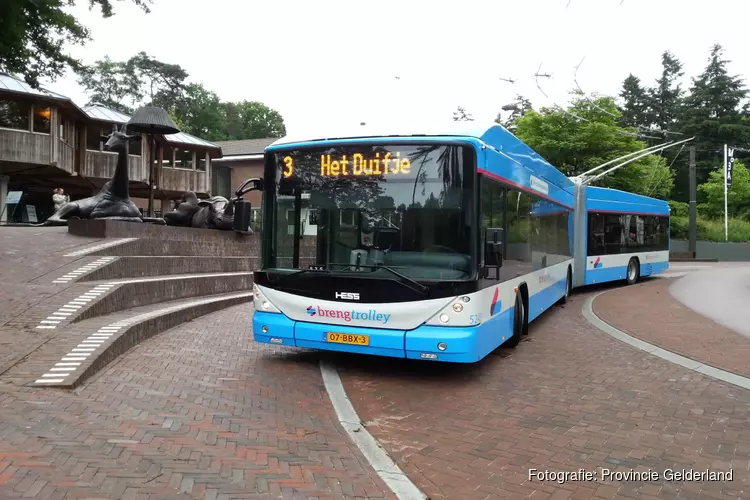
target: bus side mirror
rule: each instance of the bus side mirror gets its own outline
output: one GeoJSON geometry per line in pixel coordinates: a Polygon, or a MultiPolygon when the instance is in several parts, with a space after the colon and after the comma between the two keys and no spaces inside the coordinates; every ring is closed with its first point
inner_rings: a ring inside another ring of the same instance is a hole
{"type": "Polygon", "coordinates": [[[251,217],[251,202],[241,199],[240,199],[235,202],[233,209],[234,209],[233,218],[233,231],[240,233],[245,233],[249,232],[250,221],[251,217]]]}
{"type": "Polygon", "coordinates": [[[503,228],[487,228],[485,235],[485,266],[495,266],[498,268],[502,266],[503,248],[503,228]]]}

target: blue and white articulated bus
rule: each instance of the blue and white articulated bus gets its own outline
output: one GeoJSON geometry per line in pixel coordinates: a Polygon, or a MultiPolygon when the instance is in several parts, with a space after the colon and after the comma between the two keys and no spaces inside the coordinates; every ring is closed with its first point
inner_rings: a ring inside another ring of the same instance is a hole
{"type": "MultiPolygon", "coordinates": [[[[572,236],[586,209],[595,218],[601,213],[661,213],[658,209],[641,210],[649,200],[638,196],[627,210],[617,203],[633,195],[583,186],[565,176],[501,126],[478,127],[472,122],[455,122],[433,132],[369,134],[358,132],[304,140],[280,139],[265,150],[261,244],[261,269],[255,273],[253,331],[255,341],[271,344],[394,357],[465,363],[477,362],[501,345],[516,346],[532,320],[556,303],[565,301],[574,286],[574,277],[583,284],[617,279],[624,255],[639,255],[641,276],[660,269],[641,245],[634,254],[620,253],[629,246],[610,247],[606,238],[600,261],[587,270],[588,249],[596,253],[599,247],[585,244],[588,224],[572,236]],[[576,196],[587,200],[584,208],[576,211],[576,196]],[[583,258],[573,259],[576,248],[583,258]],[[587,271],[575,274],[576,266],[587,271]]],[[[636,226],[646,230],[647,219],[636,219],[636,226]]],[[[605,217],[605,233],[611,222],[605,217]]]]}
{"type": "Polygon", "coordinates": [[[575,266],[574,287],[623,280],[631,285],[641,278],[657,274],[669,269],[669,248],[670,208],[666,201],[660,200],[612,189],[579,185],[577,194],[575,230],[575,266]]]}

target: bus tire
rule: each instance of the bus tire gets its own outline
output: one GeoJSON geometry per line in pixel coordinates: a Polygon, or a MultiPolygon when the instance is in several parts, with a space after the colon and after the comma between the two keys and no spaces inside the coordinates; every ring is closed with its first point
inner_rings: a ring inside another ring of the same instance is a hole
{"type": "Polygon", "coordinates": [[[510,339],[505,344],[507,347],[514,348],[519,344],[524,329],[525,311],[523,298],[519,290],[516,295],[513,320],[513,333],[510,339]]]}
{"type": "Polygon", "coordinates": [[[566,283],[566,287],[565,292],[563,296],[560,300],[559,303],[564,305],[565,304],[566,304],[571,292],[572,288],[572,279],[570,266],[567,271],[566,283]]]}
{"type": "Polygon", "coordinates": [[[627,285],[631,285],[636,283],[640,276],[639,263],[638,259],[634,257],[630,259],[627,269],[627,275],[626,277],[627,285]]]}

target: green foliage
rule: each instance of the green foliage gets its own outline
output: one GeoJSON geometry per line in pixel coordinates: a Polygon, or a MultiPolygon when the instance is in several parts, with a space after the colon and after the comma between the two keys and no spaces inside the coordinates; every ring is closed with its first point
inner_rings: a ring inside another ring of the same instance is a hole
{"type": "Polygon", "coordinates": [[[624,101],[624,105],[620,110],[622,115],[620,123],[626,127],[647,127],[650,125],[649,112],[649,96],[646,89],[640,84],[640,79],[631,74],[624,80],[620,96],[624,101]]]}
{"type": "Polygon", "coordinates": [[[236,103],[222,102],[218,96],[197,83],[187,83],[188,73],[179,65],[158,61],[144,52],[140,52],[126,61],[118,62],[106,58],[79,69],[79,82],[92,100],[126,113],[133,113],[138,107],[152,105],[165,108],[181,130],[211,141],[273,137],[280,137],[286,134],[283,118],[278,112],[259,102],[247,101],[236,103]]]}
{"type": "MultiPolygon", "coordinates": [[[[1,0],[0,5],[0,69],[10,72],[22,74],[27,83],[38,89],[42,76],[53,80],[63,75],[68,66],[75,70],[81,69],[81,62],[69,54],[67,49],[68,45],[83,45],[91,38],[88,29],[79,23],[77,19],[63,9],[76,4],[75,0],[1,0]]],[[[89,8],[99,6],[105,19],[113,15],[112,0],[89,0],[89,8]]],[[[148,13],[151,0],[131,0],[148,13]]]]}
{"type": "Polygon", "coordinates": [[[678,81],[684,74],[682,70],[683,65],[671,52],[665,51],[662,55],[662,75],[656,82],[656,86],[648,90],[649,98],[649,118],[651,123],[661,130],[668,131],[673,131],[682,107],[682,97],[683,91],[678,81]]]}
{"type": "MultiPolygon", "coordinates": [[[[553,165],[568,176],[574,176],[615,158],[643,149],[646,145],[634,136],[633,131],[619,126],[620,114],[612,97],[596,97],[588,98],[577,93],[570,108],[566,111],[543,107],[539,112],[529,111],[517,121],[516,135],[553,165]]],[[[635,161],[601,178],[594,184],[665,199],[672,189],[673,176],[660,156],[651,155],[635,161]]]]}
{"type": "Polygon", "coordinates": [[[515,133],[518,120],[528,112],[532,110],[532,106],[531,101],[518,94],[517,94],[514,102],[507,105],[503,106],[502,111],[510,111],[510,115],[505,119],[501,118],[503,114],[499,113],[494,121],[502,126],[512,133],[515,133]]]}
{"type": "MultiPolygon", "coordinates": [[[[750,211],[750,172],[741,161],[735,160],[732,172],[732,186],[727,193],[727,204],[729,217],[746,216],[750,211]]],[[[711,172],[707,181],[697,188],[705,195],[706,202],[701,204],[702,212],[714,217],[724,216],[724,170],[723,166],[711,172]]]]}
{"type": "MultiPolygon", "coordinates": [[[[696,221],[697,229],[697,239],[705,241],[725,242],[725,228],[723,219],[711,219],[698,216],[696,221]]],[[[728,219],[728,242],[750,242],[750,222],[741,219],[733,218],[728,219]]],[[[674,216],[670,218],[670,237],[674,239],[689,239],[688,228],[689,221],[687,216],[674,216]]]]}
{"type": "Polygon", "coordinates": [[[683,217],[689,217],[689,205],[688,203],[669,200],[668,202],[670,207],[670,212],[672,216],[683,217]]]}
{"type": "MultiPolygon", "coordinates": [[[[681,132],[696,136],[694,143],[697,151],[696,160],[697,183],[701,184],[707,181],[708,173],[723,162],[723,144],[737,145],[750,143],[750,129],[748,122],[743,119],[740,107],[741,102],[747,97],[748,91],[739,77],[729,75],[727,65],[730,61],[723,58],[723,49],[717,43],[712,49],[707,66],[701,75],[694,79],[689,94],[685,99],[684,110],[680,117],[681,132]]],[[[684,200],[688,198],[688,182],[687,175],[682,175],[676,187],[675,197],[684,200]]]]}

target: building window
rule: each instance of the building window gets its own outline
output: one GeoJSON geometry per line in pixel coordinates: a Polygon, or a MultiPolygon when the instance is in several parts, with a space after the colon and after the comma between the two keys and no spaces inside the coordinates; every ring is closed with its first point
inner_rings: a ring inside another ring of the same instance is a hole
{"type": "Polygon", "coordinates": [[[189,150],[179,149],[175,151],[175,168],[186,169],[193,169],[193,152],[189,150]]]}
{"type": "Polygon", "coordinates": [[[142,143],[144,139],[141,135],[141,140],[133,140],[129,141],[128,147],[130,155],[141,156],[142,148],[142,143]]]}
{"type": "Polygon", "coordinates": [[[50,134],[51,130],[51,108],[49,107],[34,106],[33,111],[33,132],[41,133],[50,134]]]}
{"type": "Polygon", "coordinates": [[[215,169],[215,175],[213,179],[213,187],[212,191],[215,196],[222,196],[228,199],[231,198],[232,193],[231,180],[231,168],[222,166],[220,166],[215,169]]]}
{"type": "Polygon", "coordinates": [[[87,150],[98,151],[102,151],[104,143],[102,140],[102,136],[111,133],[106,130],[96,126],[90,126],[87,128],[86,147],[87,150]]]}
{"type": "Polygon", "coordinates": [[[206,157],[206,156],[205,152],[199,152],[196,152],[197,162],[197,170],[205,172],[207,168],[206,157]]]}
{"type": "Polygon", "coordinates": [[[174,149],[169,146],[163,146],[162,149],[163,156],[162,157],[162,167],[170,168],[174,167],[174,149]]]}
{"type": "Polygon", "coordinates": [[[25,103],[12,101],[3,99],[0,99],[0,127],[19,130],[30,130],[30,122],[31,106],[25,103]]]}
{"type": "Polygon", "coordinates": [[[313,209],[309,209],[308,216],[308,222],[310,226],[317,226],[318,224],[318,218],[319,216],[318,209],[312,208],[313,209]]]}

